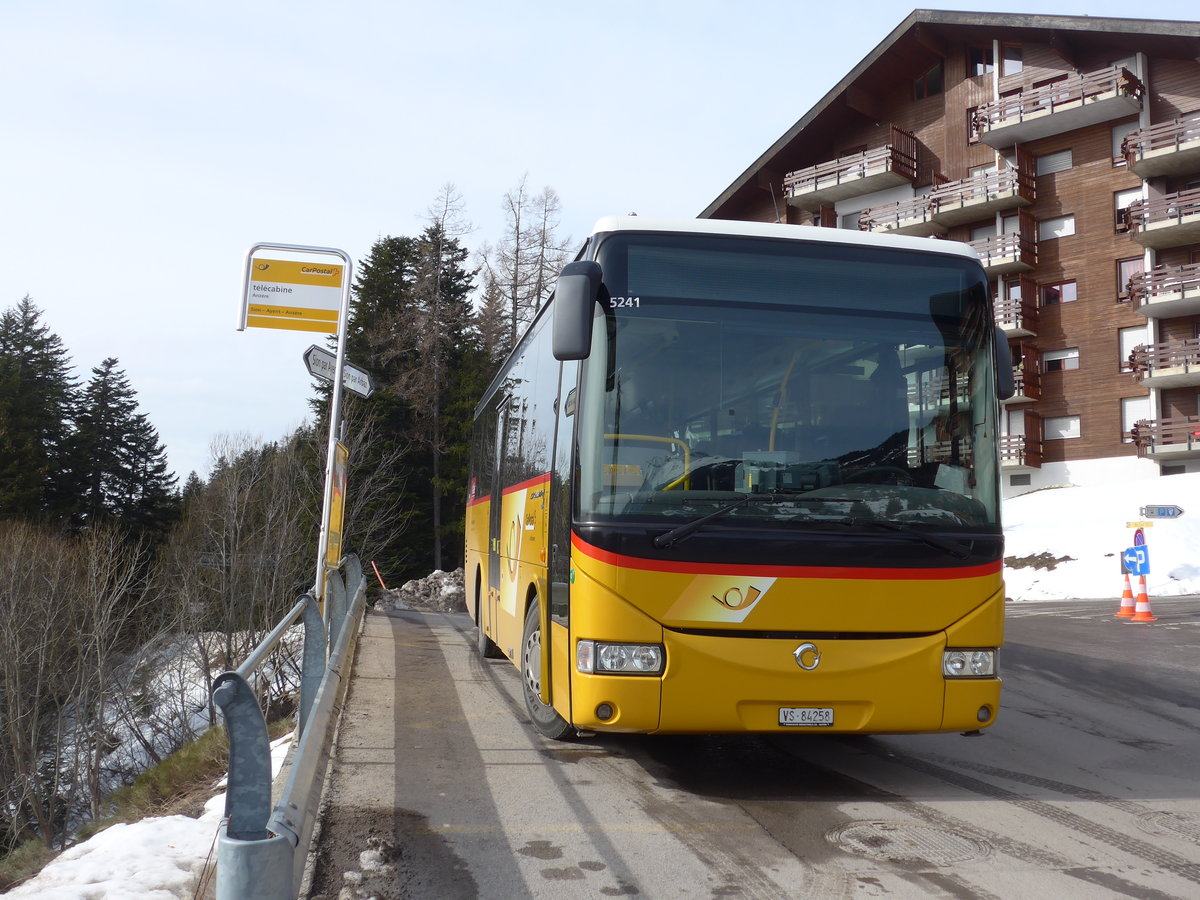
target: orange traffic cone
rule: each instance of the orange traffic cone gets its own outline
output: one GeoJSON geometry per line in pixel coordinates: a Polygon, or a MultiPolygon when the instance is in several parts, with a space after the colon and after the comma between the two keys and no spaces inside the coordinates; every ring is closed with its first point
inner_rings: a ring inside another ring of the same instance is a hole
{"type": "Polygon", "coordinates": [[[1146,591],[1145,576],[1139,576],[1139,592],[1136,599],[1135,610],[1135,615],[1128,621],[1133,622],[1155,622],[1157,617],[1153,616],[1149,600],[1146,591]]]}
{"type": "Polygon", "coordinates": [[[1132,592],[1129,574],[1125,572],[1124,579],[1124,586],[1119,609],[1115,616],[1118,617],[1133,617],[1135,613],[1135,601],[1132,592]]]}

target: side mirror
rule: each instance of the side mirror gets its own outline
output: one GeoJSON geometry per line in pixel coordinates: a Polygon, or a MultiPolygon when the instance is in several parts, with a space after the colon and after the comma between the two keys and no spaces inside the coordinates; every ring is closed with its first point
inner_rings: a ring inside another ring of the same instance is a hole
{"type": "Polygon", "coordinates": [[[994,357],[996,392],[999,400],[1007,400],[1015,394],[1015,384],[1011,351],[1007,338],[1000,326],[995,326],[995,346],[994,357]]]}
{"type": "Polygon", "coordinates": [[[553,317],[552,348],[554,357],[559,360],[577,360],[586,359],[590,352],[592,322],[602,280],[602,268],[594,261],[578,261],[567,264],[562,270],[556,285],[553,302],[553,317]]]}

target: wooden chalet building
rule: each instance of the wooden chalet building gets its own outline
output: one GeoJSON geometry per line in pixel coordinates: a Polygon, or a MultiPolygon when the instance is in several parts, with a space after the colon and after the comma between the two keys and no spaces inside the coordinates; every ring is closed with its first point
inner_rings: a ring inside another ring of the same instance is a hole
{"type": "Polygon", "coordinates": [[[702,212],[702,217],[790,223],[924,236],[972,243],[992,280],[996,317],[1011,342],[1018,392],[1001,410],[1005,494],[1011,496],[1043,486],[1200,471],[1200,22],[916,10],[702,212]]]}

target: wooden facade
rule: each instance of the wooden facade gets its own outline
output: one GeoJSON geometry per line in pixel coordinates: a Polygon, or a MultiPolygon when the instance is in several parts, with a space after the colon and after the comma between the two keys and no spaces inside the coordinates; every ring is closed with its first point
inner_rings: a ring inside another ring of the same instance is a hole
{"type": "MultiPolygon", "coordinates": [[[[1024,392],[1006,410],[1005,422],[1023,422],[1030,444],[1018,467],[1024,471],[1055,463],[1155,456],[1130,440],[1128,409],[1148,409],[1150,419],[1200,415],[1200,376],[1195,387],[1130,372],[1128,342],[1143,327],[1147,345],[1200,338],[1200,305],[1141,302],[1127,279],[1133,266],[1150,273],[1200,263],[1200,221],[1191,225],[1189,200],[1200,187],[1200,159],[1189,155],[1163,161],[1163,123],[1188,122],[1179,144],[1193,138],[1200,109],[1200,23],[917,10],[704,211],[701,216],[909,233],[990,246],[1007,235],[1023,235],[1022,259],[988,269],[1002,322],[1025,372],[1038,369],[1036,397],[1024,392]],[[897,129],[917,139],[915,177],[898,188],[865,187],[860,197],[841,195],[800,205],[782,193],[787,177],[853,153],[869,153],[885,146],[897,129]],[[987,167],[1018,169],[1032,181],[1012,203],[991,203],[974,222],[960,212],[937,221],[938,185],[957,187],[982,179],[987,167]],[[1004,145],[1006,130],[987,137],[999,109],[1008,117],[1014,108],[1030,124],[1019,141],[1004,145]],[[1032,440],[1047,420],[1078,417],[1078,437],[1032,440]],[[1125,156],[1138,133],[1155,127],[1152,162],[1125,156]],[[1078,350],[1078,366],[1042,366],[1038,360],[1078,350]],[[1145,222],[1147,204],[1171,221],[1145,222]],[[1080,98],[1078,84],[1095,94],[1080,98]],[[1014,328],[1014,310],[1024,324],[1014,328]]],[[[1007,444],[1020,445],[1018,427],[1007,444]]]]}

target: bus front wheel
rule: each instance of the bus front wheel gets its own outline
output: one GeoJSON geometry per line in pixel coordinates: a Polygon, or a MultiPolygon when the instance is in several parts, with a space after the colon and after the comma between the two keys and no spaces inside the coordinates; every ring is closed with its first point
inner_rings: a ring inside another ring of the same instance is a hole
{"type": "Polygon", "coordinates": [[[542,631],[540,625],[540,603],[534,598],[529,607],[525,621],[522,644],[522,671],[523,691],[526,708],[535,727],[541,734],[553,740],[562,740],[575,731],[553,708],[542,701],[541,692],[542,631]]]}

